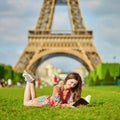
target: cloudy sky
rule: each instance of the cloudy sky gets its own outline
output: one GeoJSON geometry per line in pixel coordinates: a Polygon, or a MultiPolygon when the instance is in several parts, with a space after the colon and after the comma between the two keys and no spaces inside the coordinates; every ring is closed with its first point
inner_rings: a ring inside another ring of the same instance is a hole
{"type": "MultiPolygon", "coordinates": [[[[10,65],[14,66],[17,60],[24,49],[27,43],[28,30],[33,29],[34,29],[34,25],[35,25],[42,1],[43,0],[0,0],[0,63],[10,64],[10,65]]],[[[120,1],[118,0],[80,0],[80,5],[81,9],[86,25],[89,30],[93,30],[94,42],[94,44],[104,62],[120,62],[120,12],[119,14],[120,8],[120,1]]],[[[69,21],[69,17],[67,9],[68,8],[64,6],[57,6],[55,10],[54,21],[52,28],[52,30],[71,30],[69,21]],[[62,18],[64,19],[59,19],[62,18]]],[[[66,57],[60,56],[59,57],[55,57],[48,60],[49,62],[53,63],[58,67],[64,67],[61,69],[70,70],[68,69],[73,69],[79,66],[80,63],[74,59],[66,57]],[[72,66],[69,66],[71,62],[72,66]]]]}

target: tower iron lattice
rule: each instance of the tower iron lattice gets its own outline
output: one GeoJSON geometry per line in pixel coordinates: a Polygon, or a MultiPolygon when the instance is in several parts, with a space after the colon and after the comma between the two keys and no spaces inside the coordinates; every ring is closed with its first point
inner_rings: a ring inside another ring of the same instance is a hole
{"type": "Polygon", "coordinates": [[[93,32],[90,30],[88,30],[85,24],[80,8],[79,0],[43,0],[40,12],[39,13],[37,21],[33,30],[29,30],[28,33],[28,42],[26,47],[19,58],[14,67],[14,70],[18,72],[23,72],[24,69],[29,69],[33,71],[35,71],[39,65],[40,61],[44,60],[45,57],[48,56],[59,54],[63,54],[68,55],[72,57],[74,57],[81,61],[84,66],[89,70],[87,71],[93,70],[98,64],[102,62],[102,60],[97,51],[93,43],[93,32]],[[63,5],[67,5],[69,13],[71,26],[71,34],[66,34],[63,30],[63,34],[56,33],[58,34],[53,34],[51,30],[53,19],[56,4],[63,5]]]}

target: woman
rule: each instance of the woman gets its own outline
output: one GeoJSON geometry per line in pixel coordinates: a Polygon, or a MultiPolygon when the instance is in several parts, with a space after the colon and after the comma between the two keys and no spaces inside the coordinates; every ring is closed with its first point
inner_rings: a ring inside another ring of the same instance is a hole
{"type": "Polygon", "coordinates": [[[35,78],[33,74],[28,71],[24,71],[23,76],[24,78],[25,76],[26,85],[24,95],[24,106],[43,106],[48,105],[52,106],[69,107],[74,107],[72,106],[74,102],[78,100],[81,96],[82,85],[82,81],[80,75],[77,73],[73,72],[68,74],[64,81],[63,85],[59,85],[59,84],[55,86],[54,87],[52,95],[48,95],[37,97],[36,96],[34,82],[35,82],[35,78]]]}

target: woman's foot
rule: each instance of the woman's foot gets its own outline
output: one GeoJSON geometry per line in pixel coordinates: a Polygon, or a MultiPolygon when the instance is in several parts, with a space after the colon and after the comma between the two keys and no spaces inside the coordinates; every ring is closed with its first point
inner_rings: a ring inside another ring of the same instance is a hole
{"type": "Polygon", "coordinates": [[[31,83],[35,81],[35,79],[36,79],[34,75],[31,71],[27,70],[24,70],[23,74],[23,78],[24,77],[26,82],[31,82],[31,83]]]}

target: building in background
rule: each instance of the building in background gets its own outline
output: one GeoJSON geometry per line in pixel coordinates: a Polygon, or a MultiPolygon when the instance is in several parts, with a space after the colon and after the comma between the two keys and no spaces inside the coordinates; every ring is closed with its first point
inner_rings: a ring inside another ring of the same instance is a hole
{"type": "MultiPolygon", "coordinates": [[[[42,64],[39,68],[38,66],[37,75],[40,77],[38,78],[41,82],[41,85],[46,86],[51,85],[51,86],[55,84],[55,82],[58,82],[63,81],[67,75],[67,73],[60,69],[56,68],[53,64],[49,63],[46,63],[42,64]],[[56,81],[55,80],[56,77],[56,81]]],[[[87,76],[88,72],[83,65],[79,66],[77,66],[79,67],[74,70],[70,72],[75,72],[79,73],[82,79],[84,85],[84,78],[87,76]]]]}

